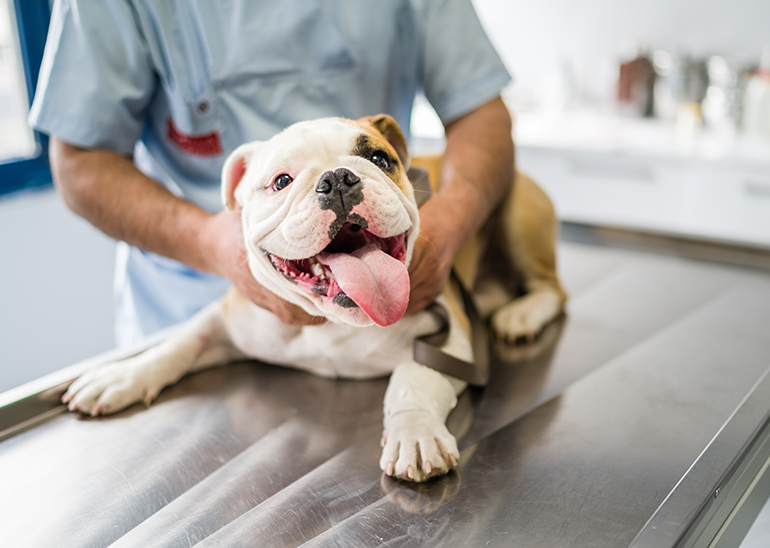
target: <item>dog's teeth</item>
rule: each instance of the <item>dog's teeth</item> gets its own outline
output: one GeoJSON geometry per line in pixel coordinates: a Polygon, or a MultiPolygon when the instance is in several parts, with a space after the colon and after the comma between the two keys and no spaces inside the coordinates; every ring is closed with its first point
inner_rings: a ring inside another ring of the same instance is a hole
{"type": "Polygon", "coordinates": [[[318,263],[314,263],[311,268],[312,268],[313,273],[318,277],[323,277],[324,273],[323,267],[318,263]]]}

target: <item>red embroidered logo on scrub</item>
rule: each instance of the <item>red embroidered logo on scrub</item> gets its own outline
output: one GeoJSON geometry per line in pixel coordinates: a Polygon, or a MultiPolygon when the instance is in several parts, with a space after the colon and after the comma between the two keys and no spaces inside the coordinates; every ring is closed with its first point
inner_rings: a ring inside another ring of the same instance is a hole
{"type": "Polygon", "coordinates": [[[216,156],[223,153],[223,149],[219,134],[217,131],[202,135],[190,135],[180,132],[170,117],[167,120],[167,137],[184,151],[192,155],[199,156],[216,156]]]}

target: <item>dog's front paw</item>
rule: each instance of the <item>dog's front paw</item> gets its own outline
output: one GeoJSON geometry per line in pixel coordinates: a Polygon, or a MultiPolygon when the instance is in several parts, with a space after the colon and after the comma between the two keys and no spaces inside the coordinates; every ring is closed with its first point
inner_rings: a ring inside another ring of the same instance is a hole
{"type": "Polygon", "coordinates": [[[459,456],[456,440],[449,432],[443,422],[428,411],[420,410],[400,411],[390,417],[383,438],[383,450],[379,467],[388,475],[415,482],[423,482],[432,477],[447,474],[457,463],[459,456]]]}
{"type": "Polygon", "coordinates": [[[73,382],[62,397],[62,402],[68,405],[69,411],[76,411],[93,416],[115,413],[135,403],[143,400],[148,404],[155,399],[163,386],[158,384],[146,368],[137,363],[132,359],[95,368],[84,374],[73,382]]]}

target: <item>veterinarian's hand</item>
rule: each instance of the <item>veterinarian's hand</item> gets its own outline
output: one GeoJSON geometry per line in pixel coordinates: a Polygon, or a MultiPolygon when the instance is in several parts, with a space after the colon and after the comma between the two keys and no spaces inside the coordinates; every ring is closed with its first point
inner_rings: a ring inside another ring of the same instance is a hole
{"type": "Polygon", "coordinates": [[[218,257],[214,259],[218,274],[230,280],[238,290],[257,305],[270,311],[285,323],[300,325],[311,325],[320,324],[326,321],[321,317],[313,317],[299,307],[277,296],[256,281],[250,271],[247,262],[247,254],[243,240],[243,233],[240,210],[232,211],[224,210],[211,218],[211,234],[217,240],[218,257]]]}
{"type": "Polygon", "coordinates": [[[411,285],[410,303],[407,309],[406,315],[418,313],[438,298],[447,283],[457,249],[457,242],[450,229],[446,224],[446,216],[435,210],[440,208],[437,200],[432,205],[429,199],[420,210],[421,220],[419,237],[415,242],[413,254],[409,269],[411,285]]]}

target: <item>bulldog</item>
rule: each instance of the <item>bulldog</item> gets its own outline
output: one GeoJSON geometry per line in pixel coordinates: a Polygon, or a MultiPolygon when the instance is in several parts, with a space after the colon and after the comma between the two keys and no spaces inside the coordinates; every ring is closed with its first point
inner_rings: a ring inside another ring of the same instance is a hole
{"type": "MultiPolygon", "coordinates": [[[[403,134],[392,118],[382,115],[358,120],[326,119],[297,123],[267,141],[244,144],[229,157],[223,169],[222,194],[225,208],[240,209],[250,271],[261,285],[312,314],[329,320],[323,325],[301,326],[286,324],[233,289],[178,328],[161,343],[136,356],[91,370],[73,382],[61,399],[70,409],[95,416],[118,412],[136,402],[151,403],[161,390],[190,372],[248,358],[301,369],[323,376],[363,379],[391,375],[384,402],[384,428],[380,466],[387,475],[418,482],[449,472],[459,461],[457,442],[444,423],[468,383],[417,363],[413,356],[414,339],[439,330],[442,321],[430,310],[404,317],[409,299],[409,264],[420,227],[415,191],[406,174],[411,161],[403,134]]],[[[469,323],[458,294],[460,284],[472,289],[497,338],[511,342],[532,338],[562,311],[566,297],[556,275],[555,243],[558,224],[550,200],[532,180],[518,173],[508,195],[473,243],[461,252],[455,265],[458,281],[449,284],[438,301],[448,315],[448,333],[440,351],[468,363],[474,360],[469,323]]],[[[421,161],[436,181],[439,158],[421,161]]]]}

